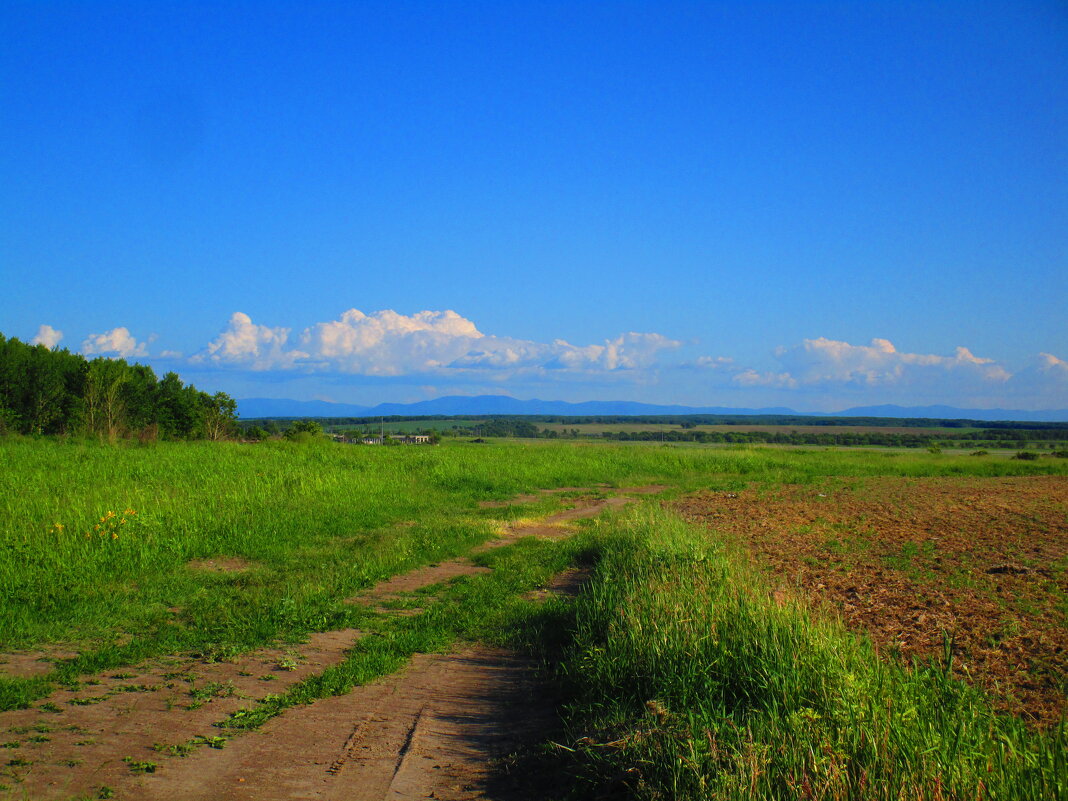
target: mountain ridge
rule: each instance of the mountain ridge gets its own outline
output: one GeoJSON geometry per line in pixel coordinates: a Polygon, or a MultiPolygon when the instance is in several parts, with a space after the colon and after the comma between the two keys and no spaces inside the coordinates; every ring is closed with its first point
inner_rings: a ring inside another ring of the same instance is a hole
{"type": "Polygon", "coordinates": [[[1037,422],[1068,422],[1068,409],[1044,410],[968,409],[942,405],[908,407],[890,404],[855,407],[835,412],[800,412],[784,407],[745,408],[731,407],[700,407],[664,404],[649,404],[631,401],[589,401],[574,403],[565,401],[521,400],[505,395],[459,396],[453,395],[411,403],[383,403],[371,407],[318,400],[310,401],[252,398],[238,400],[239,416],[244,419],[271,417],[285,418],[328,417],[505,415],[618,416],[711,414],[716,415],[788,415],[808,417],[844,417],[919,418],[955,420],[1037,422]]]}

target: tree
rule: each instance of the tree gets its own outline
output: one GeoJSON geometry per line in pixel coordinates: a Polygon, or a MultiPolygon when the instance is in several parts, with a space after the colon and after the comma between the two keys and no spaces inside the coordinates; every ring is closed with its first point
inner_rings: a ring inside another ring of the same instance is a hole
{"type": "Polygon", "coordinates": [[[87,433],[98,435],[103,441],[105,435],[112,443],[122,431],[126,420],[126,409],[123,388],[128,378],[126,363],[122,360],[116,360],[100,357],[89,362],[85,388],[85,420],[87,433]]]}
{"type": "Polygon", "coordinates": [[[292,440],[301,440],[321,436],[324,432],[321,424],[312,420],[301,420],[293,423],[285,433],[286,438],[292,440]]]}
{"type": "Polygon", "coordinates": [[[221,391],[211,395],[201,392],[201,405],[203,413],[202,419],[205,436],[212,441],[217,441],[231,436],[236,427],[237,417],[237,402],[227,394],[221,391]]]}

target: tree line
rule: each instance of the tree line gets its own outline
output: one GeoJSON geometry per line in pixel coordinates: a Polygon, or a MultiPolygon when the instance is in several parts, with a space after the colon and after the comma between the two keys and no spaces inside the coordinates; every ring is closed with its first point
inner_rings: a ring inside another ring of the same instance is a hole
{"type": "Polygon", "coordinates": [[[838,432],[834,433],[786,431],[715,431],[685,429],[661,431],[602,432],[601,437],[623,441],[660,441],[675,442],[806,445],[829,446],[872,446],[918,448],[942,446],[977,447],[981,445],[1005,448],[1023,448],[1032,442],[1060,443],[1068,439],[1064,430],[1015,430],[1007,431],[991,429],[964,433],[941,432],[936,434],[893,432],[838,432]]]}
{"type": "Polygon", "coordinates": [[[222,439],[233,435],[236,421],[236,402],[224,392],[209,394],[181,381],[177,374],[169,371],[159,380],[150,366],[102,357],[90,360],[66,349],[50,349],[43,345],[32,345],[0,334],[0,433],[89,435],[112,441],[120,437],[137,436],[146,439],[222,439]]]}

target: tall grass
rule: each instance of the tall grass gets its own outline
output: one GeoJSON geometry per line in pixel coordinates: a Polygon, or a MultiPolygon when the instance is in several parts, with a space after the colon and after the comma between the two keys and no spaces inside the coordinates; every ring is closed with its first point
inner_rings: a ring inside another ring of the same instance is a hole
{"type": "Polygon", "coordinates": [[[879,799],[1068,798],[1068,731],[1037,732],[993,711],[986,699],[935,664],[910,670],[880,660],[869,646],[832,620],[815,617],[801,604],[773,597],[759,577],[710,537],[660,509],[645,508],[603,529],[596,573],[577,604],[574,634],[562,671],[571,700],[568,719],[575,746],[573,765],[589,792],[617,783],[638,799],[760,798],[879,799]]]}

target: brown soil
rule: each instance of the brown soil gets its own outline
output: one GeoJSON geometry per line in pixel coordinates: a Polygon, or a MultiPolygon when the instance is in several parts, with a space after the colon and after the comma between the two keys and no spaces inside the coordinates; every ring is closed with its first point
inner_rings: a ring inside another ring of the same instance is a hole
{"type": "Polygon", "coordinates": [[[68,650],[43,650],[28,652],[14,652],[0,655],[0,677],[18,677],[23,678],[47,674],[55,670],[55,662],[76,656],[76,653],[68,650]]]}
{"type": "Polygon", "coordinates": [[[359,687],[348,694],[320,700],[270,720],[258,733],[232,741],[222,752],[204,748],[185,760],[169,762],[165,771],[130,781],[128,797],[154,801],[192,801],[204,799],[223,801],[260,801],[264,799],[329,799],[333,801],[378,801],[386,799],[428,798],[462,800],[486,797],[487,786],[495,784],[493,798],[525,798],[518,780],[513,786],[497,781],[500,760],[554,724],[552,708],[540,699],[533,665],[509,652],[478,647],[448,655],[416,655],[404,671],[377,682],[359,687]]]}
{"type": "Polygon", "coordinates": [[[673,504],[686,516],[703,523],[745,547],[780,582],[779,595],[792,588],[834,605],[847,625],[865,631],[884,653],[922,659],[942,659],[946,632],[954,641],[954,668],[958,674],[989,690],[1003,707],[1041,725],[1057,723],[1065,712],[1068,672],[1068,480],[1061,477],[979,479],[873,479],[848,485],[792,486],[768,492],[703,493],[673,504]]]}
{"type": "Polygon", "coordinates": [[[189,568],[208,572],[231,573],[245,572],[253,567],[252,563],[240,557],[221,557],[191,560],[186,564],[189,568]]]}
{"type": "Polygon", "coordinates": [[[180,745],[199,735],[209,737],[219,734],[212,723],[270,693],[276,693],[341,661],[359,633],[347,630],[313,634],[306,644],[285,648],[262,649],[225,662],[203,663],[186,657],[155,660],[145,665],[113,671],[82,683],[81,687],[57,691],[35,708],[0,713],[0,736],[5,750],[0,751],[0,782],[11,794],[0,792],[0,798],[65,799],[103,786],[118,787],[128,780],[132,769],[122,760],[127,757],[140,762],[163,762],[167,756],[152,747],[180,745]]]}
{"type": "MultiPolygon", "coordinates": [[[[203,742],[179,759],[170,748],[221,733],[211,725],[235,711],[342,661],[359,633],[351,630],[312,635],[307,644],[287,649],[264,649],[228,662],[205,664],[186,657],[159,660],[87,681],[80,688],[56,692],[34,709],[0,712],[0,799],[61,799],[96,796],[101,786],[113,789],[115,799],[173,800],[302,799],[530,799],[542,797],[526,776],[510,778],[502,758],[526,744],[543,739],[555,724],[554,706],[537,686],[533,665],[513,653],[479,646],[450,655],[417,655],[404,671],[346,694],[288,710],[256,732],[230,740],[220,749],[203,742]],[[155,763],[156,773],[135,774],[136,763],[155,763]]],[[[485,569],[458,558],[385,581],[353,601],[381,605],[419,588],[485,569]]],[[[623,497],[575,500],[575,507],[535,523],[512,523],[500,538],[482,547],[497,547],[525,536],[566,537],[566,524],[627,502],[623,497]]],[[[570,570],[553,582],[550,591],[577,593],[583,575],[570,570]]],[[[654,492],[661,488],[644,488],[627,493],[654,492]]]]}
{"type": "MultiPolygon", "coordinates": [[[[547,539],[557,539],[568,536],[572,531],[567,525],[577,520],[593,518],[608,508],[619,508],[629,502],[627,495],[652,494],[663,490],[662,485],[616,490],[623,494],[600,498],[578,498],[572,507],[536,521],[520,521],[506,524],[498,537],[471,550],[475,554],[510,544],[521,538],[531,536],[547,539]]],[[[361,603],[383,610],[384,604],[401,599],[406,594],[466,575],[489,572],[489,568],[479,566],[467,558],[458,558],[420,568],[391,578],[348,600],[352,603],[361,603]]],[[[513,501],[520,504],[526,496],[519,496],[513,501]]],[[[575,491],[573,487],[566,491],[575,491]]],[[[566,490],[549,491],[562,492],[566,490]]]]}

